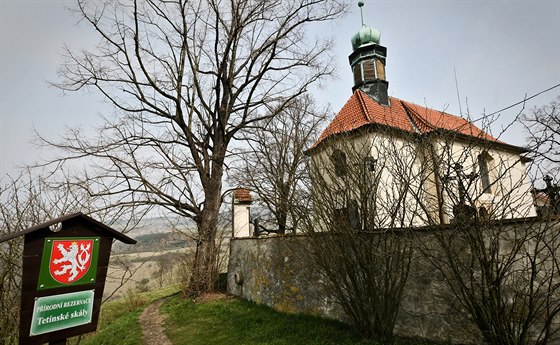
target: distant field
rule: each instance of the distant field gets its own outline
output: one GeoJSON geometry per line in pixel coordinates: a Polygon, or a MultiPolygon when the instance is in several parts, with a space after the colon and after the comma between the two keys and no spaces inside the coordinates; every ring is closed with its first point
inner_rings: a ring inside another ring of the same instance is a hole
{"type": "Polygon", "coordinates": [[[114,295],[112,298],[118,298],[131,291],[141,292],[155,289],[164,286],[175,283],[179,281],[179,256],[186,253],[188,249],[176,249],[172,250],[155,252],[145,252],[126,254],[112,255],[107,276],[104,293],[104,298],[114,295]]]}
{"type": "MultiPolygon", "coordinates": [[[[194,252],[194,242],[186,240],[179,234],[167,233],[146,234],[134,238],[139,242],[135,245],[121,245],[112,253],[104,292],[104,299],[112,295],[112,299],[121,297],[130,291],[143,292],[179,282],[183,273],[182,269],[190,267],[189,258],[194,252]]],[[[229,241],[225,240],[222,244],[222,273],[227,271],[227,259],[229,252],[229,241]]]]}

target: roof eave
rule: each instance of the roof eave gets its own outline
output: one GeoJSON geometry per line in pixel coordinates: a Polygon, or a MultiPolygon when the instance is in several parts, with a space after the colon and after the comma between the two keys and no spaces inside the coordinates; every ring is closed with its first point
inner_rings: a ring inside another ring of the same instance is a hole
{"type": "Polygon", "coordinates": [[[451,134],[454,139],[459,139],[465,142],[470,142],[474,141],[479,143],[483,143],[490,147],[498,147],[504,150],[519,154],[526,153],[530,151],[530,150],[524,147],[517,146],[496,140],[492,140],[481,137],[473,136],[465,134],[444,129],[439,128],[431,132],[426,133],[426,135],[431,136],[445,136],[451,134]]]}
{"type": "Polygon", "coordinates": [[[81,212],[77,212],[59,217],[28,228],[21,231],[15,232],[2,237],[0,237],[0,243],[21,236],[43,229],[49,228],[52,225],[70,220],[74,218],[81,218],[87,221],[96,225],[102,229],[110,233],[116,239],[124,243],[129,244],[135,244],[137,241],[123,234],[100,222],[86,215],[81,212]]]}

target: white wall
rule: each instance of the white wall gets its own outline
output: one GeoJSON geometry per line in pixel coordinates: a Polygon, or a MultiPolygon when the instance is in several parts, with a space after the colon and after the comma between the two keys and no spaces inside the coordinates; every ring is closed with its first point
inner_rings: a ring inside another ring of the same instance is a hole
{"type": "MultiPolygon", "coordinates": [[[[450,168],[457,162],[463,165],[463,171],[468,174],[472,172],[480,174],[480,170],[478,162],[478,156],[486,151],[491,158],[489,166],[489,171],[491,187],[490,193],[486,193],[483,189],[480,176],[473,180],[468,190],[468,195],[477,208],[484,207],[489,210],[492,218],[499,219],[505,219],[529,217],[536,216],[536,211],[534,207],[531,192],[531,185],[528,178],[526,168],[519,154],[503,149],[495,145],[483,146],[477,143],[468,143],[456,141],[452,142],[439,139],[435,141],[434,145],[437,156],[441,158],[439,170],[439,175],[444,176],[450,172],[453,177],[457,174],[450,168]]],[[[457,192],[456,182],[450,182],[444,189],[444,203],[446,213],[452,218],[451,206],[456,198],[457,192]]]]}
{"type": "Polygon", "coordinates": [[[312,155],[312,169],[315,174],[321,175],[322,179],[314,178],[313,192],[317,202],[339,204],[340,208],[350,199],[360,200],[369,183],[376,186],[375,194],[375,227],[414,227],[440,223],[437,185],[440,191],[444,224],[453,219],[452,208],[458,201],[457,181],[445,181],[445,177],[457,175],[452,167],[456,163],[462,164],[464,173],[479,173],[478,156],[485,151],[492,157],[489,172],[491,183],[491,193],[484,193],[480,176],[471,182],[467,192],[468,198],[477,209],[483,206],[489,211],[492,218],[499,219],[530,217],[536,215],[525,165],[521,162],[519,154],[499,148],[495,144],[491,147],[484,147],[479,143],[467,143],[436,138],[412,141],[411,137],[399,136],[394,133],[374,132],[341,136],[312,155]],[[349,174],[343,177],[333,175],[333,163],[330,158],[335,148],[346,152],[349,174]],[[377,159],[376,170],[370,173],[359,170],[366,157],[377,159]],[[318,185],[318,180],[323,180],[328,187],[318,185]],[[321,193],[321,197],[317,198],[317,193],[321,193]],[[335,195],[330,197],[327,192],[335,195]]]}

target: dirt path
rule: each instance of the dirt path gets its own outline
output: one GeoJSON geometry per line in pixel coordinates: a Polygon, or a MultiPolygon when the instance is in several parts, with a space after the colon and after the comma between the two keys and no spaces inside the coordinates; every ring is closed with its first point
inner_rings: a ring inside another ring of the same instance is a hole
{"type": "Polygon", "coordinates": [[[139,319],[141,326],[144,344],[149,345],[173,345],[169,339],[165,334],[163,329],[163,325],[164,317],[160,314],[159,309],[161,305],[165,299],[160,299],[148,306],[143,312],[140,316],[139,319]]]}

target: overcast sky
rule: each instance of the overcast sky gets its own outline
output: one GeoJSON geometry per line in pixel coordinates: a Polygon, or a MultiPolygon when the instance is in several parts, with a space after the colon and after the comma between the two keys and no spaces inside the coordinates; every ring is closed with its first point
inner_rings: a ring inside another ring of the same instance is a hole
{"type": "MultiPolygon", "coordinates": [[[[455,68],[462,102],[462,112],[466,113],[466,98],[471,118],[476,118],[503,108],[560,83],[560,0],[536,1],[455,1],[451,0],[429,1],[366,1],[364,12],[365,23],[381,30],[381,44],[388,48],[387,77],[391,96],[459,115],[459,109],[453,69],[455,68]]],[[[63,132],[66,126],[88,128],[99,122],[98,114],[110,114],[111,110],[99,96],[81,93],[62,96],[60,91],[48,86],[47,80],[56,81],[56,70],[61,61],[60,54],[63,45],[67,44],[75,49],[94,44],[97,38],[87,25],[76,25],[77,19],[65,7],[72,5],[73,1],[35,0],[0,0],[0,182],[6,173],[14,173],[15,166],[34,162],[46,154],[30,144],[34,128],[46,136],[55,137],[63,132]]],[[[357,5],[352,5],[352,13],[338,22],[314,28],[310,35],[331,35],[336,45],[334,52],[338,66],[338,78],[324,83],[323,88],[315,92],[319,104],[329,104],[337,112],[351,95],[352,80],[348,60],[351,50],[350,37],[360,29],[360,17],[357,5]]],[[[526,106],[530,108],[548,103],[560,94],[560,87],[532,99],[526,106]]],[[[513,120],[522,107],[518,106],[503,112],[499,121],[492,128],[494,133],[513,120]]],[[[509,131],[501,139],[516,145],[523,145],[525,135],[518,125],[509,131]]]]}

